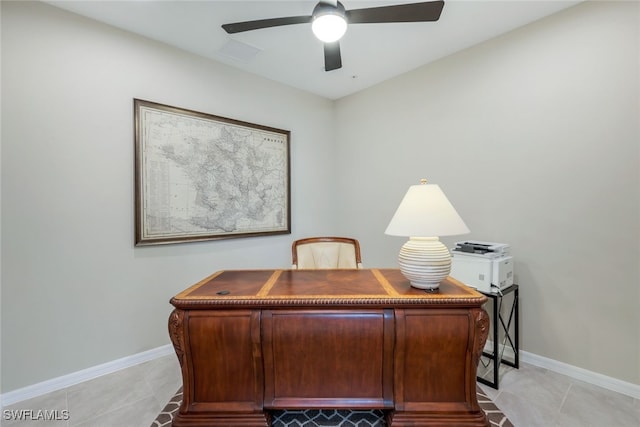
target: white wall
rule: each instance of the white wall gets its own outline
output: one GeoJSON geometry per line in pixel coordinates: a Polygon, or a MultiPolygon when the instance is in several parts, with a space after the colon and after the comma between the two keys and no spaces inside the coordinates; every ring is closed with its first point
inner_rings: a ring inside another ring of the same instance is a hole
{"type": "Polygon", "coordinates": [[[471,235],[443,238],[449,245],[466,238],[511,243],[515,260],[516,277],[521,289],[521,344],[522,350],[640,385],[640,211],[639,4],[634,2],[589,2],[336,102],[337,141],[341,187],[339,232],[358,235],[363,247],[363,262],[370,266],[393,265],[403,239],[382,234],[407,188],[424,177],[440,185],[472,231],[471,235]]]}
{"type": "Polygon", "coordinates": [[[166,321],[170,311],[169,298],[215,270],[235,268],[277,268],[291,265],[290,244],[294,238],[333,230],[333,172],[326,166],[333,163],[333,104],[327,100],[295,90],[71,14],[40,3],[2,1],[2,392],[8,391],[167,344],[166,321]],[[248,238],[155,247],[134,248],[133,98],[139,98],[279,128],[291,130],[292,186],[292,235],[248,238]]]}

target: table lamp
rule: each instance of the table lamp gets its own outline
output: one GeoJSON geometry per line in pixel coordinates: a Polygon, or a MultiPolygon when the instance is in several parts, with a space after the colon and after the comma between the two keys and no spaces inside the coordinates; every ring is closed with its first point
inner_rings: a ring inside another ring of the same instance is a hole
{"type": "Polygon", "coordinates": [[[401,248],[398,259],[401,273],[410,281],[411,286],[429,291],[437,291],[440,282],[448,276],[451,268],[451,254],[445,245],[439,241],[439,236],[466,234],[470,231],[438,185],[426,183],[426,179],[422,179],[420,184],[411,186],[404,197],[385,231],[386,235],[408,236],[409,240],[401,248]]]}

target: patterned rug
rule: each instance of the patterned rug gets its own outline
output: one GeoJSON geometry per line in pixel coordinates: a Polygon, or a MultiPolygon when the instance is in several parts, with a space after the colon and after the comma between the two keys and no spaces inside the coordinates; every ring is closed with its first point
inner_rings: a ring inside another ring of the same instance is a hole
{"type": "MultiPolygon", "coordinates": [[[[383,412],[379,410],[360,410],[356,411],[342,410],[281,410],[272,412],[272,427],[382,427],[386,425],[383,412]]],[[[502,412],[479,387],[477,393],[479,405],[485,413],[492,427],[514,427],[502,412]]],[[[159,414],[150,427],[170,427],[174,416],[182,402],[182,387],[159,414]]]]}

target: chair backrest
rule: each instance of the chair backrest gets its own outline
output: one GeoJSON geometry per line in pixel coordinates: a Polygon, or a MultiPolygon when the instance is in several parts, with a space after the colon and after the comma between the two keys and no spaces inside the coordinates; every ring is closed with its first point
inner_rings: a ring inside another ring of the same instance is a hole
{"type": "Polygon", "coordinates": [[[292,268],[297,269],[357,269],[362,267],[359,242],[356,239],[343,237],[312,237],[294,241],[292,245],[292,255],[293,263],[292,268]]]}

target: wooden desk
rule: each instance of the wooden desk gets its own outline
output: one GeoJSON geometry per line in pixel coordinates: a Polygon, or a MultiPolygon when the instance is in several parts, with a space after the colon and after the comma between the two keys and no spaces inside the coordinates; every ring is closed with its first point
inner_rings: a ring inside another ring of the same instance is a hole
{"type": "Polygon", "coordinates": [[[409,282],[396,269],[371,269],[367,270],[259,270],[218,272],[172,298],[171,302],[176,308],[169,317],[169,333],[181,365],[184,390],[183,402],[172,426],[270,426],[270,409],[373,408],[387,410],[387,426],[489,426],[476,398],[476,369],[489,329],[489,318],[481,306],[487,298],[450,277],[442,282],[438,293],[429,293],[410,287],[409,282]]]}

